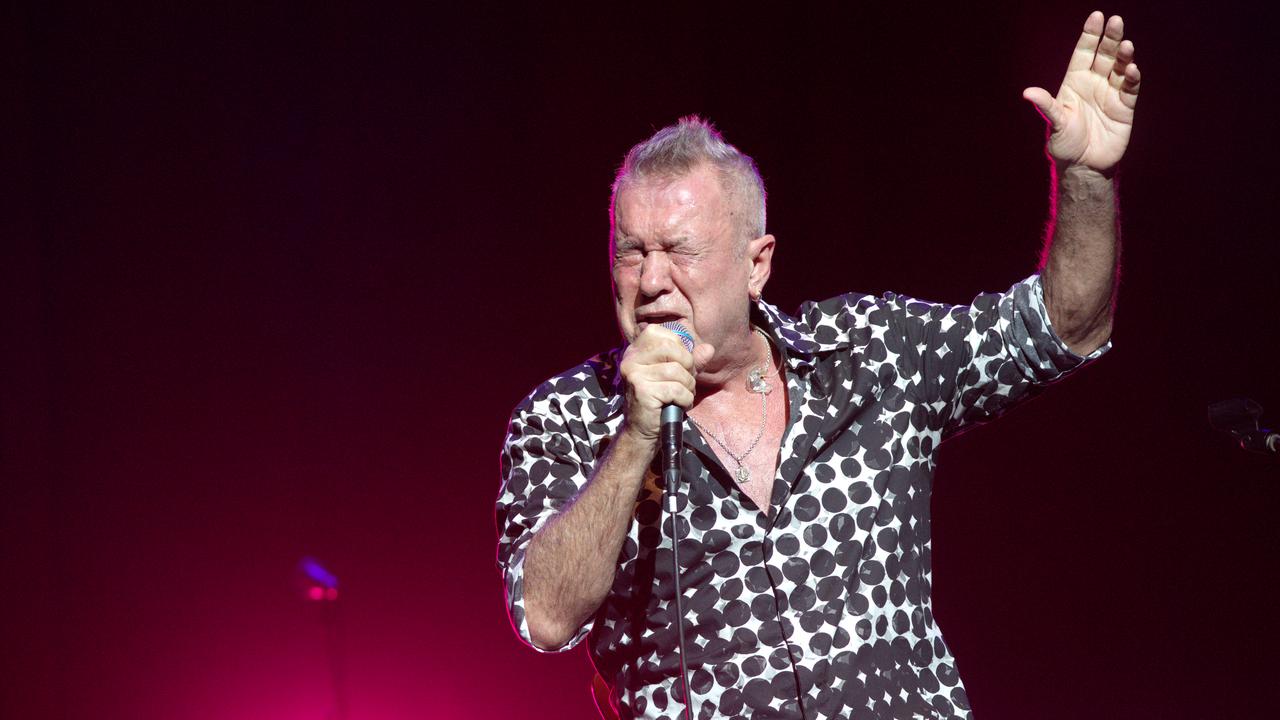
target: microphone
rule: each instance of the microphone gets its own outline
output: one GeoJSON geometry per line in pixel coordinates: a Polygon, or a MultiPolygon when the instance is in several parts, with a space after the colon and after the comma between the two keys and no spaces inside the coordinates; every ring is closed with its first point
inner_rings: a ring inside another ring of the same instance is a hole
{"type": "Polygon", "coordinates": [[[1217,430],[1228,432],[1236,437],[1242,449],[1255,452],[1280,455],[1280,433],[1259,426],[1258,421],[1262,413],[1262,407],[1255,401],[1243,397],[1216,402],[1209,405],[1208,411],[1210,426],[1217,430]]]}
{"type": "MultiPolygon", "coordinates": [[[[682,439],[684,415],[683,409],[675,404],[663,406],[661,413],[660,436],[661,440],[663,476],[668,488],[674,488],[679,481],[679,463],[683,445],[682,439]]],[[[676,334],[687,351],[692,352],[694,345],[693,338],[686,328],[679,322],[670,321],[662,323],[662,327],[676,334]]],[[[669,508],[673,513],[675,508],[669,508]]]]}

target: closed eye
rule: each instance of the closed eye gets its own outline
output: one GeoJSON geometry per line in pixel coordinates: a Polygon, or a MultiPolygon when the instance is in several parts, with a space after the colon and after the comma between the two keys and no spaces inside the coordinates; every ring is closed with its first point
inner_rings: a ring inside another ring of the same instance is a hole
{"type": "Polygon", "coordinates": [[[617,252],[614,259],[615,265],[631,266],[641,264],[643,260],[643,255],[638,252],[631,251],[629,252],[617,252]]]}

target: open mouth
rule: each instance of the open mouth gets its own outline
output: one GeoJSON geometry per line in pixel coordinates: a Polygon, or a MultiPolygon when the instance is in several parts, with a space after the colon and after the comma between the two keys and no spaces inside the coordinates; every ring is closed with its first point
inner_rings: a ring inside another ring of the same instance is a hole
{"type": "Polygon", "coordinates": [[[675,314],[655,314],[653,315],[647,315],[643,317],[637,318],[637,332],[641,332],[649,325],[660,325],[667,322],[681,322],[683,318],[679,315],[675,314]]]}

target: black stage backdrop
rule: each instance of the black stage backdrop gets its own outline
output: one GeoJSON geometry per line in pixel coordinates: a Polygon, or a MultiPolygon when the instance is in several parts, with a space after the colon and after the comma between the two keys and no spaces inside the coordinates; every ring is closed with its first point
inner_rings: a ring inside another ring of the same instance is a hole
{"type": "MultiPolygon", "coordinates": [[[[296,720],[324,718],[330,701],[321,607],[302,598],[293,576],[299,557],[314,555],[340,576],[351,720],[591,717],[586,654],[536,656],[510,633],[493,559],[497,453],[510,409],[537,382],[616,342],[608,285],[605,214],[612,171],[629,145],[685,113],[703,113],[759,162],[770,189],[770,227],[780,243],[767,298],[785,308],[852,289],[959,302],[1018,281],[1035,267],[1048,194],[1041,119],[1019,96],[1024,85],[1056,87],[1089,6],[1076,3],[817,5],[762,11],[725,4],[382,8],[328,4],[195,7],[169,2],[143,6],[29,4],[9,9],[3,36],[14,96],[5,105],[4,355],[3,656],[0,716],[76,720],[296,720]]],[[[1280,422],[1275,215],[1278,93],[1273,20],[1239,1],[1182,7],[1162,0],[1104,8],[1125,14],[1145,77],[1135,134],[1123,168],[1124,279],[1113,353],[1007,419],[961,437],[942,450],[934,503],[936,609],[980,718],[1242,718],[1271,713],[1279,629],[1272,576],[1280,567],[1280,467],[1238,452],[1205,423],[1207,401],[1252,395],[1280,422]]]]}

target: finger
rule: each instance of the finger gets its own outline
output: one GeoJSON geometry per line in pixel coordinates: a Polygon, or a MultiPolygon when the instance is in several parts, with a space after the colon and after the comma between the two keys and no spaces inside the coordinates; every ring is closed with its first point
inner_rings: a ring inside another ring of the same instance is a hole
{"type": "Polygon", "coordinates": [[[1031,102],[1050,126],[1056,128],[1060,125],[1062,112],[1061,105],[1049,92],[1042,88],[1032,87],[1024,90],[1022,94],[1023,98],[1031,102]]]}
{"type": "Polygon", "coordinates": [[[1128,40],[1124,40],[1120,44],[1117,50],[1115,63],[1108,78],[1110,84],[1116,88],[1120,88],[1123,84],[1127,68],[1133,62],[1135,54],[1135,49],[1133,43],[1128,40]]]}
{"type": "Polygon", "coordinates": [[[654,362],[637,354],[626,357],[623,361],[621,370],[627,382],[634,386],[641,386],[647,383],[660,382],[677,382],[694,387],[694,376],[692,371],[681,363],[674,360],[662,360],[654,362]]]}
{"type": "Polygon", "coordinates": [[[1126,69],[1123,83],[1120,89],[1120,99],[1123,104],[1131,110],[1135,108],[1139,91],[1141,79],[1141,74],[1136,63],[1130,63],[1126,69]]]}
{"type": "Polygon", "coordinates": [[[671,386],[679,386],[693,393],[696,389],[696,384],[693,374],[679,362],[671,361],[649,364],[631,357],[624,360],[620,368],[624,379],[637,399],[647,406],[658,407],[671,397],[671,386]]]}
{"type": "Polygon", "coordinates": [[[673,393],[671,398],[671,402],[688,411],[693,406],[695,399],[695,395],[694,391],[681,385],[673,386],[673,393]]]}
{"type": "Polygon", "coordinates": [[[678,335],[668,329],[655,325],[651,325],[646,327],[633,344],[638,359],[645,364],[650,364],[667,361],[675,361],[686,367],[690,372],[694,368],[692,355],[685,347],[678,335]]]}
{"type": "Polygon", "coordinates": [[[1092,65],[1093,71],[1105,77],[1110,73],[1116,61],[1116,54],[1123,38],[1123,20],[1119,15],[1108,18],[1103,36],[1098,46],[1098,50],[1092,65]]]}
{"type": "Polygon", "coordinates": [[[707,343],[701,343],[695,346],[693,354],[695,367],[696,371],[701,371],[710,361],[714,355],[715,351],[715,347],[707,343]]]}
{"type": "Polygon", "coordinates": [[[668,405],[676,405],[686,408],[691,406],[695,397],[694,393],[682,384],[676,383],[650,383],[645,386],[644,392],[636,392],[632,401],[633,407],[646,409],[655,412],[668,405]]]}
{"type": "Polygon", "coordinates": [[[641,405],[651,407],[656,410],[665,405],[677,405],[689,409],[694,403],[694,391],[682,383],[668,382],[646,384],[644,392],[636,396],[641,405]]]}
{"type": "Polygon", "coordinates": [[[1068,72],[1089,69],[1092,65],[1103,31],[1105,23],[1105,15],[1100,11],[1093,11],[1086,20],[1080,37],[1074,49],[1068,67],[1068,72]]]}
{"type": "Polygon", "coordinates": [[[638,371],[637,382],[670,383],[678,383],[692,390],[696,387],[693,374],[686,368],[678,363],[672,361],[641,367],[638,371]]]}

